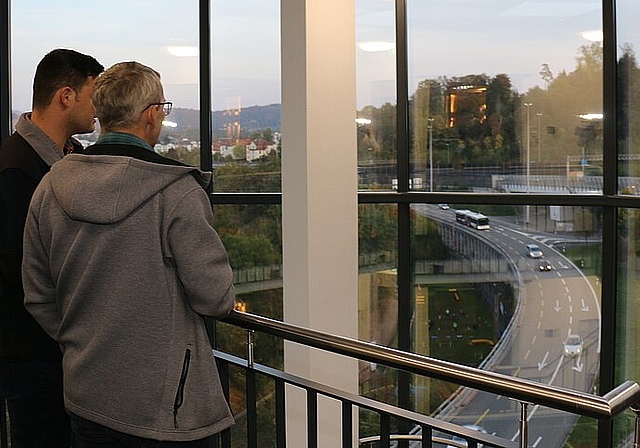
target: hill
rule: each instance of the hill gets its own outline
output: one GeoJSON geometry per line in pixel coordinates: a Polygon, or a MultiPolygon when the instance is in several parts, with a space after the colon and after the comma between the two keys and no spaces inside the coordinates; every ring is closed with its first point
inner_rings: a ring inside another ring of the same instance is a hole
{"type": "MultiPolygon", "coordinates": [[[[264,106],[253,106],[241,109],[237,115],[232,112],[236,111],[214,111],[212,118],[212,128],[214,132],[224,128],[228,125],[238,121],[243,131],[261,130],[269,128],[275,131],[280,131],[281,127],[281,104],[273,104],[264,106]]],[[[199,127],[199,111],[192,109],[173,108],[170,119],[178,123],[179,127],[199,127]]]]}

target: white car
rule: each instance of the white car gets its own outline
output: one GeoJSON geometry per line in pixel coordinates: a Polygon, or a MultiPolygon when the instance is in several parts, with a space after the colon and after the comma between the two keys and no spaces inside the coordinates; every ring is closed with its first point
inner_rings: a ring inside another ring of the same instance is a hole
{"type": "Polygon", "coordinates": [[[528,244],[526,247],[527,255],[531,258],[540,258],[544,255],[543,254],[540,248],[537,244],[528,244]]]}
{"type": "MultiPolygon", "coordinates": [[[[459,448],[468,446],[468,442],[463,438],[459,436],[455,436],[450,440],[453,442],[457,442],[453,445],[447,445],[447,448],[459,448]]],[[[464,425],[465,428],[472,429],[482,433],[487,434],[487,432],[482,426],[476,425],[464,425]]],[[[478,443],[478,448],[482,448],[484,444],[478,443]]]]}
{"type": "Polygon", "coordinates": [[[573,357],[577,356],[581,354],[583,350],[583,340],[581,336],[575,334],[571,334],[566,339],[563,344],[564,350],[564,354],[569,357],[573,357]]]}

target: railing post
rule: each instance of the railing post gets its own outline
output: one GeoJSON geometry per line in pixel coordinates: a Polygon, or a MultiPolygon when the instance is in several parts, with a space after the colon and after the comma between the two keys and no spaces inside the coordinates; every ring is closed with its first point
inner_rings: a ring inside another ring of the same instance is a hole
{"type": "Polygon", "coordinates": [[[247,444],[248,448],[258,448],[258,442],[257,397],[256,372],[254,369],[254,330],[246,330],[247,336],[247,360],[246,383],[246,401],[247,423],[247,444]]]}
{"type": "Polygon", "coordinates": [[[0,448],[8,448],[9,442],[9,425],[7,420],[6,403],[4,396],[0,395],[0,412],[1,416],[0,421],[0,448]]]}
{"type": "Polygon", "coordinates": [[[254,366],[254,340],[253,338],[254,334],[254,330],[246,330],[247,336],[247,364],[249,368],[253,368],[254,366]]]}
{"type": "Polygon", "coordinates": [[[520,427],[520,448],[528,448],[528,431],[527,412],[527,408],[529,403],[520,401],[520,422],[519,420],[520,427]]]}
{"type": "Polygon", "coordinates": [[[636,407],[637,406],[632,406],[631,408],[635,414],[634,436],[634,440],[633,447],[636,448],[640,448],[640,408],[636,407]]]}

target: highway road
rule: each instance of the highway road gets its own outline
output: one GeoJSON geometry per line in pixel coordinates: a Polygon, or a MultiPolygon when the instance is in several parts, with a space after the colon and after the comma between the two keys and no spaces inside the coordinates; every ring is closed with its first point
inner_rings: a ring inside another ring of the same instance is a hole
{"type": "MultiPolygon", "coordinates": [[[[594,279],[587,279],[581,270],[559,252],[543,243],[544,239],[534,233],[510,224],[492,221],[490,230],[482,231],[480,236],[503,249],[517,266],[520,278],[520,297],[521,311],[518,322],[514,325],[511,343],[492,365],[491,370],[552,385],[583,391],[591,391],[598,368],[600,340],[600,291],[594,279]],[[537,243],[542,250],[544,259],[549,261],[554,269],[541,272],[538,267],[539,260],[528,258],[526,244],[537,243]],[[583,339],[583,351],[579,354],[571,356],[565,354],[563,343],[569,334],[579,334],[583,339]]],[[[482,426],[490,433],[512,440],[519,440],[518,422],[520,414],[520,404],[507,398],[486,393],[474,392],[468,394],[463,406],[458,406],[446,419],[458,424],[473,424],[482,426]]],[[[529,446],[537,448],[547,447],[554,448],[562,446],[577,417],[572,414],[532,405],[528,407],[529,417],[529,446]]],[[[453,210],[440,210],[433,206],[420,206],[420,212],[441,217],[449,216],[455,222],[453,210]]]]}

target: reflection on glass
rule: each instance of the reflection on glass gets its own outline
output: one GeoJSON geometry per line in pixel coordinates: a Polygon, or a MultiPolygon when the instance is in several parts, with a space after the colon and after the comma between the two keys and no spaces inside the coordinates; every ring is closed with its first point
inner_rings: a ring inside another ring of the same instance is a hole
{"type": "MultiPolygon", "coordinates": [[[[640,210],[634,209],[620,209],[618,216],[619,227],[618,232],[619,237],[618,254],[618,284],[616,330],[616,355],[615,362],[616,370],[615,383],[619,384],[628,379],[637,379],[640,375],[640,360],[637,348],[640,341],[639,321],[640,273],[639,267],[640,241],[640,210]]],[[[626,414],[616,419],[615,432],[617,441],[622,441],[634,432],[634,422],[633,415],[626,414]]]]}
{"type": "MultiPolygon", "coordinates": [[[[397,281],[397,207],[393,205],[359,205],[359,298],[359,339],[389,347],[397,347],[397,321],[398,304],[397,281]]],[[[392,404],[397,403],[395,384],[396,372],[383,366],[362,361],[360,367],[360,389],[362,395],[392,404]]],[[[367,414],[362,414],[364,428],[377,422],[367,422],[367,414]]]]}
{"type": "Polygon", "coordinates": [[[596,193],[601,193],[602,141],[602,44],[581,38],[582,31],[602,28],[600,7],[596,3],[578,11],[550,3],[533,7],[528,4],[494,3],[491,7],[478,9],[473,2],[459,1],[434,4],[410,0],[407,4],[408,19],[411,170],[412,189],[426,191],[476,191],[560,194],[573,192],[571,183],[597,183],[596,193]]]}
{"type": "MultiPolygon", "coordinates": [[[[54,48],[72,48],[83,53],[92,55],[106,67],[123,60],[136,60],[152,67],[161,74],[167,100],[173,102],[173,110],[162,132],[156,149],[162,154],[195,166],[200,166],[199,120],[198,115],[198,27],[198,1],[189,0],[178,3],[168,0],[159,0],[153,3],[157,14],[149,14],[147,3],[116,0],[110,2],[81,5],[76,3],[53,4],[39,0],[11,1],[12,105],[15,113],[31,110],[31,86],[36,65],[43,56],[54,48]],[[162,30],[161,34],[131,33],[131,29],[162,30]],[[72,26],[59,26],[69,23],[70,17],[75,19],[72,26]]],[[[86,146],[97,140],[99,130],[91,134],[79,136],[79,140],[86,146]]]]}
{"type": "MultiPolygon", "coordinates": [[[[617,2],[618,40],[618,72],[617,127],[619,171],[618,187],[621,194],[638,195],[640,190],[640,152],[638,144],[640,140],[640,103],[637,95],[640,79],[640,71],[636,53],[638,46],[638,34],[632,17],[638,14],[638,3],[630,1],[617,2]]],[[[640,335],[637,316],[640,279],[637,268],[640,236],[640,211],[633,209],[621,209],[619,213],[618,279],[617,314],[616,357],[615,361],[616,371],[615,384],[630,378],[638,380],[640,372],[640,365],[636,348],[640,335]]],[[[634,416],[627,413],[617,419],[614,426],[614,432],[616,445],[630,438],[634,431],[634,416]]]]}
{"type": "Polygon", "coordinates": [[[640,11],[636,2],[626,0],[616,3],[617,9],[617,59],[618,63],[617,70],[617,107],[616,116],[617,122],[619,193],[627,195],[638,195],[640,191],[640,151],[639,147],[640,139],[640,102],[637,97],[640,86],[640,68],[638,61],[637,50],[640,46],[637,30],[633,19],[640,11]]]}
{"type": "MultiPolygon", "coordinates": [[[[247,206],[226,205],[214,207],[215,220],[214,224],[228,253],[230,262],[234,272],[234,283],[236,290],[236,309],[279,320],[283,320],[282,251],[281,207],[273,205],[255,205],[247,206]]],[[[246,438],[246,421],[245,379],[242,369],[230,369],[230,401],[237,423],[232,429],[232,439],[238,442],[246,438]]],[[[255,362],[282,370],[284,362],[284,348],[282,340],[266,334],[256,333],[254,337],[255,353],[255,362]]],[[[216,343],[219,350],[244,358],[246,354],[247,332],[239,327],[219,322],[216,326],[216,343]]],[[[257,393],[259,400],[257,407],[259,419],[267,421],[275,420],[274,387],[273,382],[267,381],[260,377],[257,393]]],[[[275,446],[275,431],[272,424],[260,432],[260,446],[275,446]]]]}
{"type": "Polygon", "coordinates": [[[357,47],[356,52],[357,104],[358,109],[356,113],[359,190],[390,190],[397,187],[396,83],[395,64],[395,11],[393,2],[377,2],[369,0],[356,0],[356,33],[357,47]]]}
{"type": "MultiPolygon", "coordinates": [[[[429,356],[548,384],[588,392],[593,391],[599,364],[600,328],[601,208],[574,206],[529,206],[529,222],[523,220],[527,207],[430,204],[413,204],[412,209],[412,255],[414,310],[412,334],[414,351],[429,356]]],[[[414,376],[413,401],[416,410],[441,416],[456,415],[453,421],[460,424],[479,421],[490,432],[509,438],[518,432],[517,419],[504,419],[498,411],[517,413],[517,404],[490,394],[469,392],[456,386],[448,383],[414,376]]],[[[554,446],[549,440],[562,440],[571,433],[577,417],[564,413],[546,410],[531,418],[530,434],[542,437],[554,446]],[[551,414],[561,422],[552,434],[545,433],[544,418],[551,414]]]]}
{"type": "Polygon", "coordinates": [[[254,1],[250,0],[230,2],[211,1],[212,92],[213,104],[212,131],[213,139],[213,166],[215,173],[214,192],[281,192],[281,174],[280,152],[281,148],[280,39],[280,6],[277,0],[254,1]]]}

